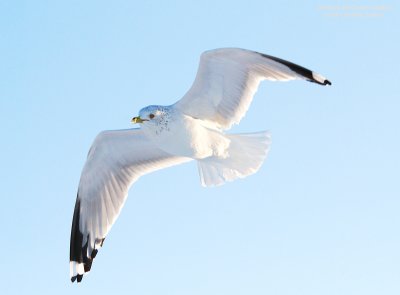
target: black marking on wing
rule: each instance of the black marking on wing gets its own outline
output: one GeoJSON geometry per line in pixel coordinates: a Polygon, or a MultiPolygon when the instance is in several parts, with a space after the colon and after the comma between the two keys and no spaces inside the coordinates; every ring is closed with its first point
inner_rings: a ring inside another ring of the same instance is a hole
{"type": "Polygon", "coordinates": [[[331,85],[331,82],[327,79],[322,83],[314,79],[312,71],[303,67],[288,61],[272,56],[257,52],[263,57],[271,59],[288,67],[293,71],[305,77],[308,81],[316,83],[322,85],[331,85]]]}
{"type": "MultiPolygon", "coordinates": [[[[79,230],[80,216],[80,206],[79,192],[78,194],[74,210],[71,232],[70,247],[70,260],[79,263],[83,263],[85,273],[90,271],[92,264],[93,260],[96,256],[98,252],[98,249],[93,249],[90,256],[91,257],[87,256],[87,250],[90,237],[88,234],[87,237],[86,242],[83,246],[83,233],[79,230]]],[[[78,273],[76,276],[71,277],[71,281],[74,282],[77,280],[77,282],[81,282],[83,275],[78,273]]],[[[102,246],[105,239],[104,237],[100,242],[100,246],[102,246]]]]}

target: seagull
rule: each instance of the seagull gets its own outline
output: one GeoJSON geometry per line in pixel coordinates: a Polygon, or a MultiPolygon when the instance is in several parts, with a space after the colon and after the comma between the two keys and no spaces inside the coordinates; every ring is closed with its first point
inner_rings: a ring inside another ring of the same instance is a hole
{"type": "Polygon", "coordinates": [[[83,275],[90,271],[93,260],[102,246],[106,236],[117,218],[127,198],[129,187],[142,176],[154,171],[195,160],[197,161],[201,184],[206,187],[221,185],[228,181],[246,177],[258,171],[269,151],[271,141],[269,132],[228,134],[224,132],[240,122],[247,111],[261,81],[266,80],[274,81],[305,80],[322,85],[331,85],[331,82],[321,75],[291,62],[276,57],[253,51],[235,48],[213,49],[202,53],[195,81],[187,93],[177,102],[168,106],[150,105],[140,110],[138,115],[131,122],[140,124],[140,128],[121,130],[103,131],[97,135],[89,151],[80,179],[73,216],[70,244],[70,277],[72,282],[81,282],[83,275]]]}

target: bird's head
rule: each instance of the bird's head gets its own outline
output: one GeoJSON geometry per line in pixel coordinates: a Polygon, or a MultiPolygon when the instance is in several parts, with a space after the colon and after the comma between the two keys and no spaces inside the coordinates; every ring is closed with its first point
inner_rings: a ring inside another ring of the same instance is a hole
{"type": "Polygon", "coordinates": [[[132,118],[131,122],[135,124],[136,123],[140,123],[144,126],[158,125],[161,123],[165,122],[165,121],[169,116],[168,107],[163,106],[151,105],[141,109],[139,112],[139,116],[132,118]]]}

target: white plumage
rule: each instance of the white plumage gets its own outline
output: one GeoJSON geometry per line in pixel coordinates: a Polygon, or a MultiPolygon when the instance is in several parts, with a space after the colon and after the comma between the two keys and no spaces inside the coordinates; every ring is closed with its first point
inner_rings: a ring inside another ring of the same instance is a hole
{"type": "Polygon", "coordinates": [[[101,132],[96,138],[90,150],[80,179],[71,232],[70,257],[70,270],[71,280],[80,282],[83,275],[90,270],[92,262],[125,202],[129,188],[139,177],[148,173],[192,160],[197,160],[201,182],[205,186],[221,185],[225,182],[245,177],[258,171],[268,153],[270,142],[270,135],[266,132],[243,134],[226,134],[222,132],[239,123],[249,106],[261,80],[284,81],[296,79],[303,79],[323,85],[332,84],[322,76],[290,62],[263,54],[242,49],[217,49],[203,53],[196,78],[192,86],[182,99],[170,106],[150,106],[143,108],[133,120],[141,125],[141,129],[133,129],[101,132]]]}
{"type": "Polygon", "coordinates": [[[140,129],[131,129],[127,130],[103,131],[96,138],[88,154],[87,160],[83,169],[79,185],[71,236],[70,274],[72,278],[83,274],[91,268],[92,251],[100,248],[106,235],[118,216],[125,202],[129,188],[140,176],[154,171],[190,161],[190,158],[173,156],[160,150],[145,137],[140,129]],[[84,265],[87,267],[85,272],[84,265]]]}
{"type": "Polygon", "coordinates": [[[200,119],[209,121],[217,127],[225,130],[230,128],[234,124],[238,124],[248,109],[259,84],[262,80],[279,81],[287,81],[297,79],[304,79],[321,84],[330,84],[330,82],[323,77],[306,69],[283,60],[274,57],[243,49],[227,48],[229,49],[218,49],[204,52],[201,56],[200,64],[198,70],[195,81],[190,89],[181,100],[176,103],[177,107],[187,114],[200,119]],[[297,71],[293,70],[290,66],[294,66],[297,71]]]}

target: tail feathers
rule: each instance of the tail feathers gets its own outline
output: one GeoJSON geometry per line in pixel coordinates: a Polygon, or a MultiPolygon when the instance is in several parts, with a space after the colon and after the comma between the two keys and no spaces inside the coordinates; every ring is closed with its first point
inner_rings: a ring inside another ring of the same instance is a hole
{"type": "Polygon", "coordinates": [[[266,131],[262,132],[241,134],[234,134],[226,135],[230,142],[227,158],[211,157],[197,161],[202,185],[207,187],[210,186],[216,186],[224,184],[227,181],[232,181],[238,178],[244,178],[258,171],[266,157],[270,147],[271,140],[270,133],[266,131]]]}

